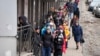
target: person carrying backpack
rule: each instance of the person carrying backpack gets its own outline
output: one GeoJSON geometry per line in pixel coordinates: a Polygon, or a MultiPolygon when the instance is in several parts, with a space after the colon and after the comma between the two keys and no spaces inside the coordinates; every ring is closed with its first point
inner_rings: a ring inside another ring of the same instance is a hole
{"type": "Polygon", "coordinates": [[[60,25],[58,30],[57,28],[56,37],[54,39],[54,56],[62,56],[62,50],[64,39],[64,35],[65,37],[64,32],[62,26],[60,25]]]}

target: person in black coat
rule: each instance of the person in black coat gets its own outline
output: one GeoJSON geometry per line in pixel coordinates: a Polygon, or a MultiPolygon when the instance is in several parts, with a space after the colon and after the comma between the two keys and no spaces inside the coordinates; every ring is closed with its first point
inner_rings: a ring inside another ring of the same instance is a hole
{"type": "Polygon", "coordinates": [[[18,27],[17,31],[18,29],[18,37],[19,35],[18,41],[22,41],[22,45],[21,46],[22,50],[26,51],[27,49],[28,48],[24,47],[25,44],[28,39],[29,38],[25,35],[29,35],[29,28],[28,30],[29,26],[26,25],[28,25],[27,18],[24,16],[20,16],[18,19],[18,25],[17,25],[18,27]]]}
{"type": "MultiPolygon", "coordinates": [[[[26,25],[28,25],[27,18],[25,16],[21,16],[17,19],[19,20],[18,27],[21,27],[17,29],[19,30],[18,31],[24,30],[22,32],[23,34],[21,35],[23,35],[27,34],[29,26],[26,25]]],[[[25,40],[24,37],[24,36],[22,36],[23,38],[21,39],[25,40]]]]}
{"type": "Polygon", "coordinates": [[[48,16],[52,16],[52,17],[54,21],[55,24],[56,20],[57,12],[56,12],[54,7],[51,7],[49,11],[48,12],[48,16]]]}
{"type": "Polygon", "coordinates": [[[83,33],[82,28],[79,24],[79,22],[76,22],[72,27],[72,31],[74,38],[74,39],[76,43],[76,49],[79,49],[81,38],[83,37],[83,33]]]}
{"type": "Polygon", "coordinates": [[[60,18],[60,14],[59,16],[58,14],[55,20],[55,24],[58,29],[59,25],[62,25],[63,24],[63,20],[61,16],[60,18]]]}
{"type": "Polygon", "coordinates": [[[33,37],[33,44],[34,54],[35,56],[39,56],[40,48],[42,45],[42,43],[40,33],[40,29],[38,28],[36,28],[34,33],[33,34],[32,39],[33,37]]]}
{"type": "Polygon", "coordinates": [[[53,48],[53,36],[51,34],[51,30],[49,28],[46,30],[46,34],[42,37],[43,44],[42,51],[42,56],[51,56],[51,52],[53,48]]]}
{"type": "Polygon", "coordinates": [[[54,56],[62,56],[62,48],[64,40],[65,35],[61,25],[60,25],[58,29],[57,28],[56,37],[54,39],[54,56]]]}

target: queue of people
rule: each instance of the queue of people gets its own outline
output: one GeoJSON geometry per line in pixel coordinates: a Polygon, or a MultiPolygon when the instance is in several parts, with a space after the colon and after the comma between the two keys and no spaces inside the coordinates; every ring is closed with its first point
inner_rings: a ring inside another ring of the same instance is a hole
{"type": "Polygon", "coordinates": [[[68,47],[68,41],[70,38],[71,30],[70,32],[70,27],[72,27],[72,33],[74,37],[74,39],[76,43],[76,49],[77,51],[80,47],[80,43],[83,36],[83,32],[82,28],[79,24],[80,12],[78,6],[79,0],[78,0],[73,3],[72,0],[69,0],[64,7],[60,7],[58,10],[53,7],[51,7],[51,8],[47,15],[46,23],[45,23],[43,28],[41,30],[41,40],[42,52],[42,56],[51,56],[51,52],[53,52],[53,55],[56,56],[62,56],[62,54],[66,52],[66,50],[68,47]],[[65,17],[68,16],[67,18],[65,17]]]}
{"type": "Polygon", "coordinates": [[[82,39],[83,35],[83,31],[82,28],[79,23],[80,13],[78,6],[79,0],[75,0],[74,4],[72,1],[73,0],[69,0],[64,6],[65,7],[60,7],[58,10],[53,7],[49,8],[51,9],[49,10],[47,15],[45,24],[43,24],[43,28],[42,29],[38,28],[36,28],[34,33],[32,37],[34,37],[34,47],[35,45],[34,52],[35,56],[40,56],[36,54],[38,54],[38,48],[41,47],[43,48],[41,48],[42,52],[42,56],[51,56],[51,51],[54,55],[55,56],[62,56],[62,54],[66,52],[66,50],[68,47],[68,41],[70,38],[71,30],[70,32],[70,27],[72,27],[72,33],[74,37],[74,39],[76,43],[76,49],[78,50],[80,47],[80,43],[82,39]],[[67,18],[65,17],[68,16],[67,18]]]}

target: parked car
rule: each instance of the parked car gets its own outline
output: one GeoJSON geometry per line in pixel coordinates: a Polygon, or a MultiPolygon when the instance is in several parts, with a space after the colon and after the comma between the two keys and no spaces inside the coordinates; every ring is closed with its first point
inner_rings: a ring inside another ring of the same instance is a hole
{"type": "Polygon", "coordinates": [[[100,18],[100,4],[94,8],[93,13],[95,16],[99,16],[100,18]]]}
{"type": "Polygon", "coordinates": [[[88,9],[89,11],[93,11],[94,7],[98,6],[99,3],[100,5],[100,0],[93,0],[90,4],[88,9]]]}
{"type": "Polygon", "coordinates": [[[96,2],[100,0],[92,0],[92,2],[96,2]]]}

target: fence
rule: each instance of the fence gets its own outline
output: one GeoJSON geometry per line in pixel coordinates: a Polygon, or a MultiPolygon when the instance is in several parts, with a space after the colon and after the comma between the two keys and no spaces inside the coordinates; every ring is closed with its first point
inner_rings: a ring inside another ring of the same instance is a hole
{"type": "Polygon", "coordinates": [[[32,34],[33,31],[30,25],[25,25],[27,26],[23,26],[18,28],[18,32],[17,45],[17,50],[19,54],[19,56],[20,56],[21,52],[32,52],[33,47],[32,49],[33,46],[32,41],[33,43],[32,34]]]}

